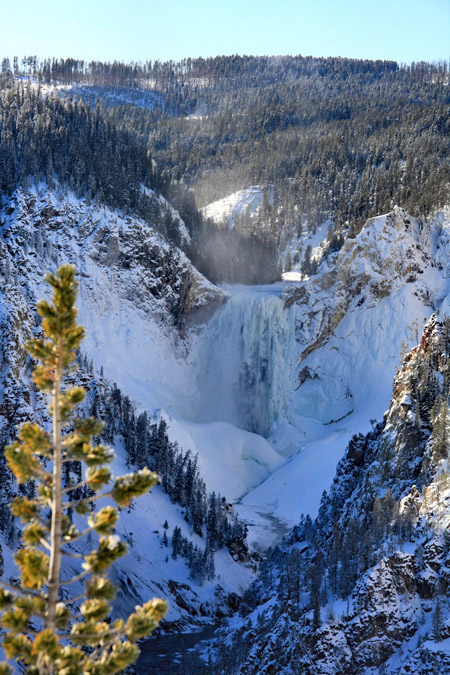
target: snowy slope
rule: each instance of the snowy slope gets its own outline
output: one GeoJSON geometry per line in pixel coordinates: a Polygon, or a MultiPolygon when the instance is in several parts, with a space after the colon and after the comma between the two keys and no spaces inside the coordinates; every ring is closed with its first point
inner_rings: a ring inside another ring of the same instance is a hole
{"type": "Polygon", "coordinates": [[[340,252],[322,266],[320,273],[308,282],[301,283],[288,294],[288,304],[296,303],[302,319],[297,335],[301,345],[299,386],[295,398],[294,408],[297,413],[328,423],[348,415],[355,408],[365,406],[368,414],[377,419],[387,406],[395,366],[399,364],[402,339],[410,347],[417,338],[425,321],[435,308],[441,306],[449,291],[449,283],[435,254],[438,242],[439,217],[427,223],[420,223],[399,209],[390,214],[369,221],[356,239],[347,240],[340,252]]]}
{"type": "Polygon", "coordinates": [[[68,86],[60,89],[60,93],[65,96],[76,97],[80,97],[94,105],[98,99],[108,107],[123,105],[131,105],[135,107],[152,110],[155,109],[164,109],[165,96],[159,92],[148,89],[141,89],[113,86],[77,85],[75,86],[68,86]]]}
{"type": "Polygon", "coordinates": [[[293,526],[302,513],[316,514],[322,493],[330,484],[338,461],[353,433],[370,431],[372,420],[380,419],[388,406],[392,391],[392,379],[401,361],[401,352],[417,342],[425,320],[439,307],[443,314],[449,311],[450,213],[447,209],[425,222],[410,217],[399,208],[392,213],[369,221],[357,238],[347,241],[342,250],[323,263],[318,274],[287,288],[284,294],[285,304],[294,312],[295,332],[294,360],[296,381],[290,395],[282,399],[286,412],[272,429],[269,440],[278,451],[293,458],[241,500],[240,513],[254,523],[257,532],[268,524],[258,515],[263,511],[293,526]]]}
{"type": "Polygon", "coordinates": [[[311,260],[319,263],[322,259],[327,246],[327,237],[329,228],[333,223],[328,220],[322,223],[316,228],[310,231],[306,223],[299,235],[294,228],[287,238],[288,242],[286,247],[281,256],[284,271],[282,275],[283,280],[290,282],[294,282],[302,280],[305,276],[302,272],[302,264],[306,256],[306,251],[310,246],[311,254],[311,260]],[[291,262],[290,266],[286,265],[290,257],[291,262]],[[297,256],[299,261],[294,262],[297,256]]]}
{"type": "MultiPolygon", "coordinates": [[[[166,620],[180,625],[199,622],[210,623],[217,610],[216,589],[219,583],[225,591],[225,598],[230,593],[241,594],[255,576],[252,569],[235,561],[225,547],[214,554],[216,579],[206,580],[200,585],[191,579],[185,560],[179,557],[174,561],[170,542],[174,528],[178,526],[185,537],[203,551],[206,542],[195,533],[185,519],[181,508],[173,504],[158,485],[148,494],[136,501],[131,509],[121,509],[117,533],[130,544],[129,553],[115,567],[116,579],[122,582],[120,593],[116,601],[116,611],[124,614],[133,609],[135,605],[147,597],[162,596],[169,599],[169,613],[166,620]],[[166,531],[169,542],[168,548],[163,544],[164,524],[166,520],[169,527],[166,531]]],[[[123,450],[118,446],[118,455],[113,467],[115,474],[120,475],[128,473],[123,450]]],[[[228,608],[225,603],[221,609],[226,612],[228,608]]]]}
{"type": "Polygon", "coordinates": [[[394,381],[392,400],[384,419],[368,435],[357,434],[348,445],[329,490],[322,498],[316,522],[304,520],[288,535],[281,548],[270,553],[258,580],[246,594],[240,614],[225,624],[211,647],[218,671],[251,675],[289,675],[294,672],[327,675],[370,675],[445,674],[450,672],[450,607],[448,597],[450,566],[449,514],[450,484],[448,457],[443,457],[442,432],[434,416],[450,358],[449,328],[434,315],[425,327],[418,346],[405,356],[401,369],[394,381]],[[440,384],[419,390],[425,373],[434,375],[440,384]]]}
{"type": "MultiPolygon", "coordinates": [[[[181,251],[171,247],[145,223],[67,195],[53,193],[43,187],[18,192],[2,207],[0,235],[0,434],[6,438],[15,436],[15,425],[30,416],[44,420],[45,402],[34,395],[30,386],[29,367],[22,345],[32,333],[36,318],[34,307],[37,300],[48,295],[48,287],[43,281],[44,273],[67,261],[75,265],[80,275],[79,320],[88,330],[83,346],[98,371],[102,366],[106,376],[118,382],[124,392],[141,403],[149,412],[164,405],[169,409],[175,401],[179,408],[189,406],[191,386],[184,368],[187,346],[182,337],[183,325],[194,320],[199,310],[213,312],[225,296],[197,272],[181,251]]],[[[184,536],[203,550],[205,543],[186,522],[181,508],[173,504],[158,486],[151,494],[138,501],[134,510],[123,510],[119,530],[132,545],[131,553],[115,569],[122,588],[117,610],[125,611],[153,595],[162,595],[170,600],[169,621],[210,621],[217,609],[216,585],[223,587],[222,612],[229,611],[226,604],[229,593],[241,593],[254,572],[233,560],[226,548],[215,554],[216,579],[200,585],[191,580],[184,559],[172,560],[170,542],[174,526],[179,526],[184,536]],[[167,519],[169,548],[162,546],[163,524],[167,519]]],[[[124,450],[119,442],[116,448],[118,456],[114,469],[118,474],[127,472],[124,450]]],[[[4,545],[5,575],[14,574],[10,550],[4,545]]],[[[264,451],[274,454],[269,445],[264,451]]],[[[273,467],[273,458],[269,457],[268,464],[273,467]]]]}
{"type": "Polygon", "coordinates": [[[27,302],[32,303],[44,293],[43,275],[63,262],[73,262],[80,274],[79,309],[81,322],[87,329],[85,348],[97,367],[103,366],[107,377],[117,382],[133,397],[139,399],[142,392],[147,392],[145,403],[149,408],[170,407],[175,401],[181,408],[189,398],[187,382],[183,367],[186,349],[178,329],[198,312],[222,303],[223,294],[196,271],[182,252],[172,247],[146,224],[105,208],[88,204],[69,195],[58,195],[43,188],[25,193],[19,191],[4,209],[2,219],[3,252],[2,261],[3,274],[16,282],[27,302]]]}
{"type": "Polygon", "coordinates": [[[257,216],[261,209],[263,201],[263,189],[259,186],[252,186],[241,190],[209,204],[201,210],[205,218],[210,219],[215,223],[224,225],[231,229],[234,227],[236,218],[246,215],[250,218],[257,216]]]}
{"type": "Polygon", "coordinates": [[[235,502],[253,488],[260,484],[280,466],[284,463],[283,459],[264,438],[258,435],[238,428],[226,422],[216,422],[200,424],[172,418],[168,420],[171,439],[177,441],[181,447],[192,450],[194,455],[198,453],[200,472],[210,490],[223,494],[228,500],[235,502]]]}

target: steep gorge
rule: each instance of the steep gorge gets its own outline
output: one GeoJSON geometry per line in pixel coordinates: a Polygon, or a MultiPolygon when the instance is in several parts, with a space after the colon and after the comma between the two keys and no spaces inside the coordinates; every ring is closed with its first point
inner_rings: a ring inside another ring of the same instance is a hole
{"type": "Polygon", "coordinates": [[[262,567],[259,578],[246,595],[240,613],[242,618],[224,629],[215,643],[217,673],[233,672],[242,675],[267,675],[297,672],[307,675],[344,673],[350,675],[426,673],[442,675],[450,670],[449,639],[450,635],[448,595],[450,558],[448,501],[450,497],[450,476],[448,470],[448,406],[448,375],[450,359],[450,324],[448,319],[442,323],[434,315],[425,327],[420,344],[407,355],[394,381],[394,391],[389,411],[368,435],[354,435],[339,465],[328,493],[324,493],[316,521],[303,517],[280,547],[272,551],[262,567]]]}
{"type": "MultiPolygon", "coordinates": [[[[391,384],[402,341],[413,344],[425,318],[436,308],[449,312],[448,250],[450,225],[448,209],[428,221],[413,219],[400,209],[367,223],[357,238],[348,240],[341,251],[323,262],[316,275],[289,286],[219,288],[200,275],[181,251],[169,245],[144,222],[42,187],[18,192],[2,207],[0,244],[2,355],[0,392],[1,438],[6,442],[14,433],[14,425],[28,416],[43,413],[43,402],[35,398],[29,379],[29,366],[19,346],[37,327],[33,303],[43,295],[42,275],[64,261],[72,261],[80,272],[80,320],[88,328],[87,356],[113,380],[150,416],[160,410],[167,420],[171,437],[198,457],[198,465],[209,489],[222,493],[250,523],[250,543],[274,544],[280,538],[272,523],[282,523],[283,528],[296,525],[305,506],[315,517],[323,488],[328,490],[347,442],[356,431],[368,431],[370,418],[380,419],[391,397],[391,384]]],[[[189,579],[184,562],[168,560],[161,544],[164,519],[177,524],[200,546],[205,542],[188,530],[182,514],[159,492],[155,502],[125,519],[132,533],[151,524],[156,553],[146,549],[149,543],[137,539],[127,572],[131,585],[130,604],[146,593],[160,583],[172,599],[172,621],[210,621],[216,610],[216,580],[201,587],[189,579]]],[[[343,498],[349,511],[359,508],[352,491],[344,496],[349,457],[357,480],[364,486],[390,458],[361,464],[365,440],[353,441],[337,473],[336,504],[343,498]]],[[[254,574],[251,567],[233,561],[227,552],[216,552],[216,567],[225,591],[220,612],[234,611],[226,598],[243,595],[254,574]]],[[[373,594],[369,576],[364,577],[365,597],[373,594]]],[[[398,487],[411,477],[396,470],[398,487]]],[[[368,438],[372,444],[381,432],[377,427],[368,438]]],[[[287,544],[302,552],[295,536],[287,544]]],[[[385,562],[389,569],[401,564],[393,558],[385,562]]],[[[330,633],[323,632],[322,650],[330,633]]],[[[390,645],[381,655],[394,654],[390,645]]],[[[376,490],[385,491],[385,483],[376,485],[376,490]]],[[[341,625],[332,633],[346,633],[341,625]]]]}

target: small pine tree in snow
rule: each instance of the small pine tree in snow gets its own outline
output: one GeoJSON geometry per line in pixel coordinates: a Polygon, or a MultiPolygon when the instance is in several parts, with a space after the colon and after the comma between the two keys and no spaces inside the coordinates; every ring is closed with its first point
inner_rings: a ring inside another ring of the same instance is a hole
{"type": "MultiPolygon", "coordinates": [[[[140,653],[135,641],[148,635],[158,624],[167,611],[167,603],[156,598],[139,607],[125,620],[107,621],[116,590],[107,577],[107,569],[126,552],[126,546],[113,531],[118,518],[117,509],[110,505],[92,512],[90,505],[105,496],[120,506],[127,506],[133,498],[145,493],[159,481],[157,475],[146,469],[113,479],[109,466],[114,456],[110,449],[91,442],[102,430],[102,423],[92,417],[79,419],[74,411],[86,394],[81,387],[64,387],[64,375],[73,369],[74,355],[84,336],[84,329],[76,324],[76,284],[73,267],[67,265],[45,278],[53,290],[53,302],[41,301],[38,306],[45,338],[32,340],[27,345],[28,352],[41,363],[34,370],[34,383],[43,392],[51,395],[52,434],[48,433],[36,423],[26,423],[20,428],[18,440],[4,451],[9,465],[20,485],[34,481],[37,496],[33,498],[21,496],[13,499],[11,511],[24,522],[22,545],[15,557],[21,576],[21,585],[13,586],[4,582],[0,592],[1,625],[4,631],[3,648],[8,659],[18,661],[33,675],[114,675],[134,662],[140,653]],[[64,488],[63,466],[81,463],[86,467],[84,479],[64,488]],[[98,537],[96,547],[88,554],[77,553],[71,545],[78,541],[91,538],[94,532],[98,537]],[[62,561],[66,555],[79,566],[80,570],[67,580],[67,571],[62,574],[62,561]],[[87,519],[86,527],[78,529],[66,515],[72,511],[87,519]],[[75,582],[84,583],[84,591],[76,595],[70,592],[75,582]],[[85,497],[84,487],[90,491],[85,497]]],[[[0,674],[12,673],[12,667],[4,663],[0,665],[0,674]]]]}
{"type": "Polygon", "coordinates": [[[447,459],[449,455],[450,443],[450,414],[447,397],[439,394],[436,399],[431,412],[432,425],[434,441],[433,444],[433,454],[436,460],[447,459]]]}
{"type": "Polygon", "coordinates": [[[180,527],[176,526],[174,529],[172,537],[172,558],[175,559],[181,554],[182,540],[182,535],[180,527]]]}

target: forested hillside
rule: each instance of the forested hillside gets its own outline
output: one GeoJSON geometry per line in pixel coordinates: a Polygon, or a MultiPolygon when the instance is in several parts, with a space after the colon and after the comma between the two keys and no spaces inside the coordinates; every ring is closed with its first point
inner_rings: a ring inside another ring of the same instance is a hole
{"type": "MultiPolygon", "coordinates": [[[[160,63],[131,64],[27,59],[2,62],[2,80],[0,168],[2,189],[9,191],[29,174],[54,175],[80,192],[121,207],[130,207],[151,219],[153,215],[139,184],[158,189],[179,210],[194,238],[189,254],[211,279],[255,282],[275,280],[280,272],[280,253],[305,230],[314,231],[324,220],[329,222],[327,250],[338,250],[345,238],[358,232],[367,218],[400,205],[414,215],[426,215],[449,201],[450,90],[447,65],[413,64],[406,67],[393,62],[351,60],[339,58],[233,56],[160,63]],[[251,185],[260,185],[265,199],[256,219],[244,211],[232,230],[204,221],[197,208],[251,185]]],[[[305,253],[296,246],[291,261],[305,260],[305,253]]],[[[169,214],[159,228],[173,234],[169,214]]],[[[307,260],[305,272],[315,271],[307,260]]]]}

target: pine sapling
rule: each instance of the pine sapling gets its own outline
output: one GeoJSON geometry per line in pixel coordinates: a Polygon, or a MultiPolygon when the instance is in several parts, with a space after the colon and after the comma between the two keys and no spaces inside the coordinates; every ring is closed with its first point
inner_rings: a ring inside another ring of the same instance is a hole
{"type": "MultiPolygon", "coordinates": [[[[10,510],[23,521],[22,546],[14,556],[20,571],[20,586],[3,582],[0,591],[1,625],[4,631],[3,646],[7,658],[24,664],[29,675],[114,675],[134,662],[140,653],[135,641],[150,634],[168,611],[167,603],[160,599],[154,599],[139,607],[126,619],[110,620],[111,604],[117,590],[106,575],[110,566],[126,552],[126,546],[114,532],[118,517],[117,507],[109,505],[94,511],[94,504],[105,497],[119,506],[127,506],[136,497],[147,493],[158,481],[158,476],[146,468],[114,479],[109,467],[114,456],[110,448],[92,443],[104,425],[93,417],[77,418],[75,411],[86,395],[84,388],[64,385],[64,377],[74,369],[75,350],[79,348],[85,332],[76,322],[77,311],[75,307],[77,285],[73,266],[67,265],[45,278],[53,290],[52,302],[42,301],[36,306],[42,319],[43,338],[30,340],[26,347],[31,356],[40,362],[34,370],[33,379],[38,389],[50,396],[51,434],[34,422],[22,424],[17,439],[4,453],[9,466],[19,483],[35,482],[37,496],[32,499],[21,495],[13,500],[10,510]],[[67,462],[83,464],[85,474],[78,483],[64,488],[63,467],[67,462]],[[97,535],[96,548],[87,554],[78,553],[72,544],[97,535]],[[61,563],[66,557],[79,565],[79,571],[68,579],[61,563]],[[78,514],[77,522],[87,521],[81,529],[69,521],[68,512],[78,514]],[[76,582],[84,584],[84,590],[76,595],[70,592],[76,582]],[[72,494],[80,494],[83,487],[90,488],[90,494],[73,500],[72,494]]],[[[5,675],[14,669],[6,663],[1,663],[0,675],[5,675]]]]}

